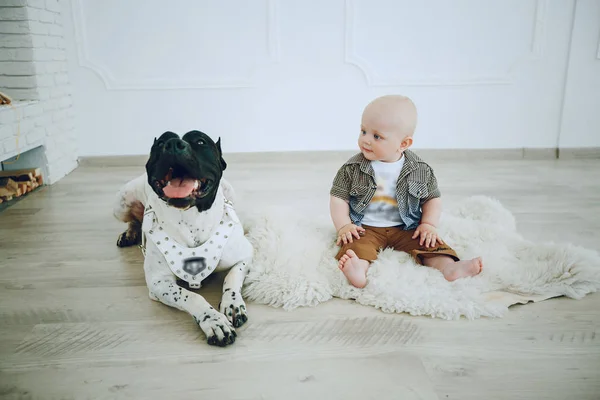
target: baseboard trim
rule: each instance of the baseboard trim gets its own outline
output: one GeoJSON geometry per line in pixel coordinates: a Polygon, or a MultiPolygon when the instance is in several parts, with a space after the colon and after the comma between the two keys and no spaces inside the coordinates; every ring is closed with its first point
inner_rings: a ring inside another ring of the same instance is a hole
{"type": "Polygon", "coordinates": [[[589,147],[587,148],[563,148],[559,149],[559,159],[600,159],[600,147],[589,147]]]}
{"type": "Polygon", "coordinates": [[[556,149],[550,148],[517,148],[515,149],[416,149],[417,154],[426,160],[455,161],[468,159],[469,160],[521,160],[525,159],[530,160],[549,160],[556,159],[557,155],[556,149]]]}
{"type": "Polygon", "coordinates": [[[85,156],[79,158],[79,165],[86,167],[121,167],[140,166],[144,166],[148,159],[148,155],[124,155],[120,156],[85,156]]]}
{"type": "MultiPolygon", "coordinates": [[[[416,153],[427,161],[452,161],[477,160],[554,160],[558,158],[563,159],[600,159],[600,148],[571,148],[558,150],[554,148],[520,148],[516,149],[415,149],[416,153]]],[[[225,154],[226,162],[237,163],[251,162],[272,163],[302,161],[306,162],[322,160],[324,156],[335,159],[345,160],[358,151],[352,150],[346,151],[308,151],[274,152],[230,153],[225,154]]],[[[125,155],[121,156],[96,156],[80,157],[80,166],[93,167],[119,167],[144,166],[148,159],[148,155],[125,155]]]]}

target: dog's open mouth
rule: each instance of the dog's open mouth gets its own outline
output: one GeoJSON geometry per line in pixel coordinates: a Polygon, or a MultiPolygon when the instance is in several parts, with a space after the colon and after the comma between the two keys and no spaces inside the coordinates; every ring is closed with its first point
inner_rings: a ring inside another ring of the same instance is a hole
{"type": "Polygon", "coordinates": [[[201,198],[207,195],[210,187],[211,180],[207,178],[198,178],[191,177],[185,169],[180,167],[176,167],[174,168],[170,168],[163,178],[154,182],[155,188],[162,192],[166,198],[173,199],[201,198]]]}

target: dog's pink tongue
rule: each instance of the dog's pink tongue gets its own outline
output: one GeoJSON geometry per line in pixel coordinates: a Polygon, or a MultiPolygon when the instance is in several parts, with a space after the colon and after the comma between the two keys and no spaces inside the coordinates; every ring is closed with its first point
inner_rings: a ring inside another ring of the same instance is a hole
{"type": "Polygon", "coordinates": [[[191,194],[194,189],[195,181],[194,179],[186,178],[173,178],[170,182],[163,190],[166,196],[170,198],[183,198],[187,197],[191,194]]]}

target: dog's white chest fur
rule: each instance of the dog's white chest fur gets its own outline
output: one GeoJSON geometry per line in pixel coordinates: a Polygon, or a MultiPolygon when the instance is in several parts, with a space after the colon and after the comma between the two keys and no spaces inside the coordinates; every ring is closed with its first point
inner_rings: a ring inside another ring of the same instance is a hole
{"type": "MultiPolygon", "coordinates": [[[[180,211],[180,222],[175,219],[169,220],[170,216],[166,216],[160,211],[165,211],[160,201],[151,201],[147,204],[142,225],[144,244],[148,241],[152,242],[160,252],[164,263],[170,268],[174,275],[189,283],[191,288],[199,288],[201,281],[215,271],[221,259],[224,250],[235,229],[240,229],[240,223],[231,204],[227,200],[223,200],[220,208],[212,207],[211,212],[201,213],[189,218],[185,211],[180,211]],[[212,221],[220,215],[219,222],[212,221]],[[201,224],[209,221],[210,225],[201,224]],[[177,221],[176,226],[172,221],[177,221]],[[209,217],[210,221],[205,220],[209,217]]],[[[222,196],[217,196],[222,200],[222,196]]]]}

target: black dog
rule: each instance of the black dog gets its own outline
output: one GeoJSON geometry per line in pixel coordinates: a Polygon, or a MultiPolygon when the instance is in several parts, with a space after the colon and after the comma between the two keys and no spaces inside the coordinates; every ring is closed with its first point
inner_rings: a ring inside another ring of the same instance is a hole
{"type": "Polygon", "coordinates": [[[115,217],[129,224],[129,229],[120,236],[117,244],[122,247],[137,243],[140,237],[145,238],[145,253],[144,270],[150,298],[191,314],[207,337],[208,343],[223,346],[234,343],[236,335],[235,329],[247,321],[246,307],[241,295],[241,289],[253,255],[252,246],[244,235],[243,227],[233,208],[233,189],[222,177],[226,164],[222,156],[220,139],[215,143],[208,135],[199,131],[190,131],[181,138],[173,132],[166,132],[153,142],[145,174],[127,183],[119,193],[115,209],[115,217]],[[201,282],[213,272],[223,270],[230,270],[225,279],[219,311],[215,310],[201,295],[176,284],[179,279],[192,288],[199,288],[201,282]]]}

